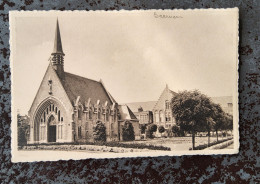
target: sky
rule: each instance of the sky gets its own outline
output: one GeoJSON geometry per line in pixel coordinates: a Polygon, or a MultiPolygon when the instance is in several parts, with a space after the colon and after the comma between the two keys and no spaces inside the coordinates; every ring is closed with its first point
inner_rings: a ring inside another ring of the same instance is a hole
{"type": "Polygon", "coordinates": [[[12,83],[12,93],[15,107],[23,114],[27,113],[32,103],[48,65],[48,60],[52,52],[54,43],[54,36],[57,17],[59,21],[63,50],[65,54],[64,61],[64,67],[65,71],[95,80],[102,80],[106,88],[119,103],[153,101],[157,100],[167,84],[171,90],[176,92],[184,90],[192,90],[197,89],[209,96],[232,96],[237,85],[237,21],[233,11],[157,11],[147,11],[93,12],[38,12],[18,13],[12,16],[11,37],[12,83]],[[182,18],[155,18],[154,12],[158,15],[174,15],[182,18]]]}

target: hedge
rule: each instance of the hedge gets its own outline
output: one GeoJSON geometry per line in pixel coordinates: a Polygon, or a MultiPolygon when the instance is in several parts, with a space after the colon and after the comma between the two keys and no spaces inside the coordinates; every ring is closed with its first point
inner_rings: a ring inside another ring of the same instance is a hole
{"type": "Polygon", "coordinates": [[[207,144],[200,145],[195,147],[194,150],[202,150],[207,148],[211,146],[215,146],[214,145],[222,143],[229,140],[233,139],[233,137],[232,137],[222,140],[211,142],[209,145],[207,144]]]}
{"type": "MultiPolygon", "coordinates": [[[[84,142],[80,143],[78,142],[75,142],[71,143],[53,143],[47,144],[49,143],[33,144],[28,144],[25,146],[36,146],[37,149],[37,146],[41,146],[44,145],[48,146],[59,145],[95,145],[100,146],[117,147],[129,148],[140,149],[144,149],[157,150],[170,151],[172,150],[168,147],[161,146],[149,145],[144,144],[140,143],[132,143],[126,144],[119,142],[95,142],[97,143],[91,142],[84,142]]],[[[21,149],[22,149],[22,146],[18,148],[21,149]]]]}

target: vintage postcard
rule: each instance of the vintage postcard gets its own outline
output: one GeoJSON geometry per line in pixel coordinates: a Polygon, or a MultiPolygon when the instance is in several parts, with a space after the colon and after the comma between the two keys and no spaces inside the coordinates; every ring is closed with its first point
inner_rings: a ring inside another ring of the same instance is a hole
{"type": "Polygon", "coordinates": [[[234,154],[239,152],[238,113],[238,8],[225,9],[165,10],[107,11],[10,11],[10,32],[12,91],[12,162],[50,161],[76,159],[101,158],[170,156],[204,154],[234,154]]]}

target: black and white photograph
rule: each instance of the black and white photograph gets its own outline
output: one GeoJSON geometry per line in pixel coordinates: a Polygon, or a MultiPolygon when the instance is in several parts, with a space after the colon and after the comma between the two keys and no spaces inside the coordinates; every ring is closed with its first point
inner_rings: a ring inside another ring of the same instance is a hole
{"type": "Polygon", "coordinates": [[[76,159],[101,158],[194,155],[199,154],[237,154],[239,149],[238,116],[238,8],[225,9],[167,10],[101,11],[11,11],[9,15],[10,23],[10,31],[12,91],[12,162],[48,161],[76,159]]]}

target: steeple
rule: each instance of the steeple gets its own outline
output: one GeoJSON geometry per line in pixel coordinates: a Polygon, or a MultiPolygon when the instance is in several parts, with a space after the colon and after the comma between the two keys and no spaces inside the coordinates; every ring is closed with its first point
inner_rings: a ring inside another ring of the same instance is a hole
{"type": "Polygon", "coordinates": [[[53,54],[62,54],[64,55],[62,47],[62,45],[60,33],[59,24],[58,20],[57,18],[56,29],[55,34],[54,47],[52,55],[53,54]]]}
{"type": "Polygon", "coordinates": [[[55,69],[57,73],[61,80],[64,80],[64,58],[65,54],[63,52],[61,38],[60,32],[58,19],[57,19],[55,35],[54,43],[54,47],[53,51],[51,55],[51,60],[53,68],[55,69]]]}

